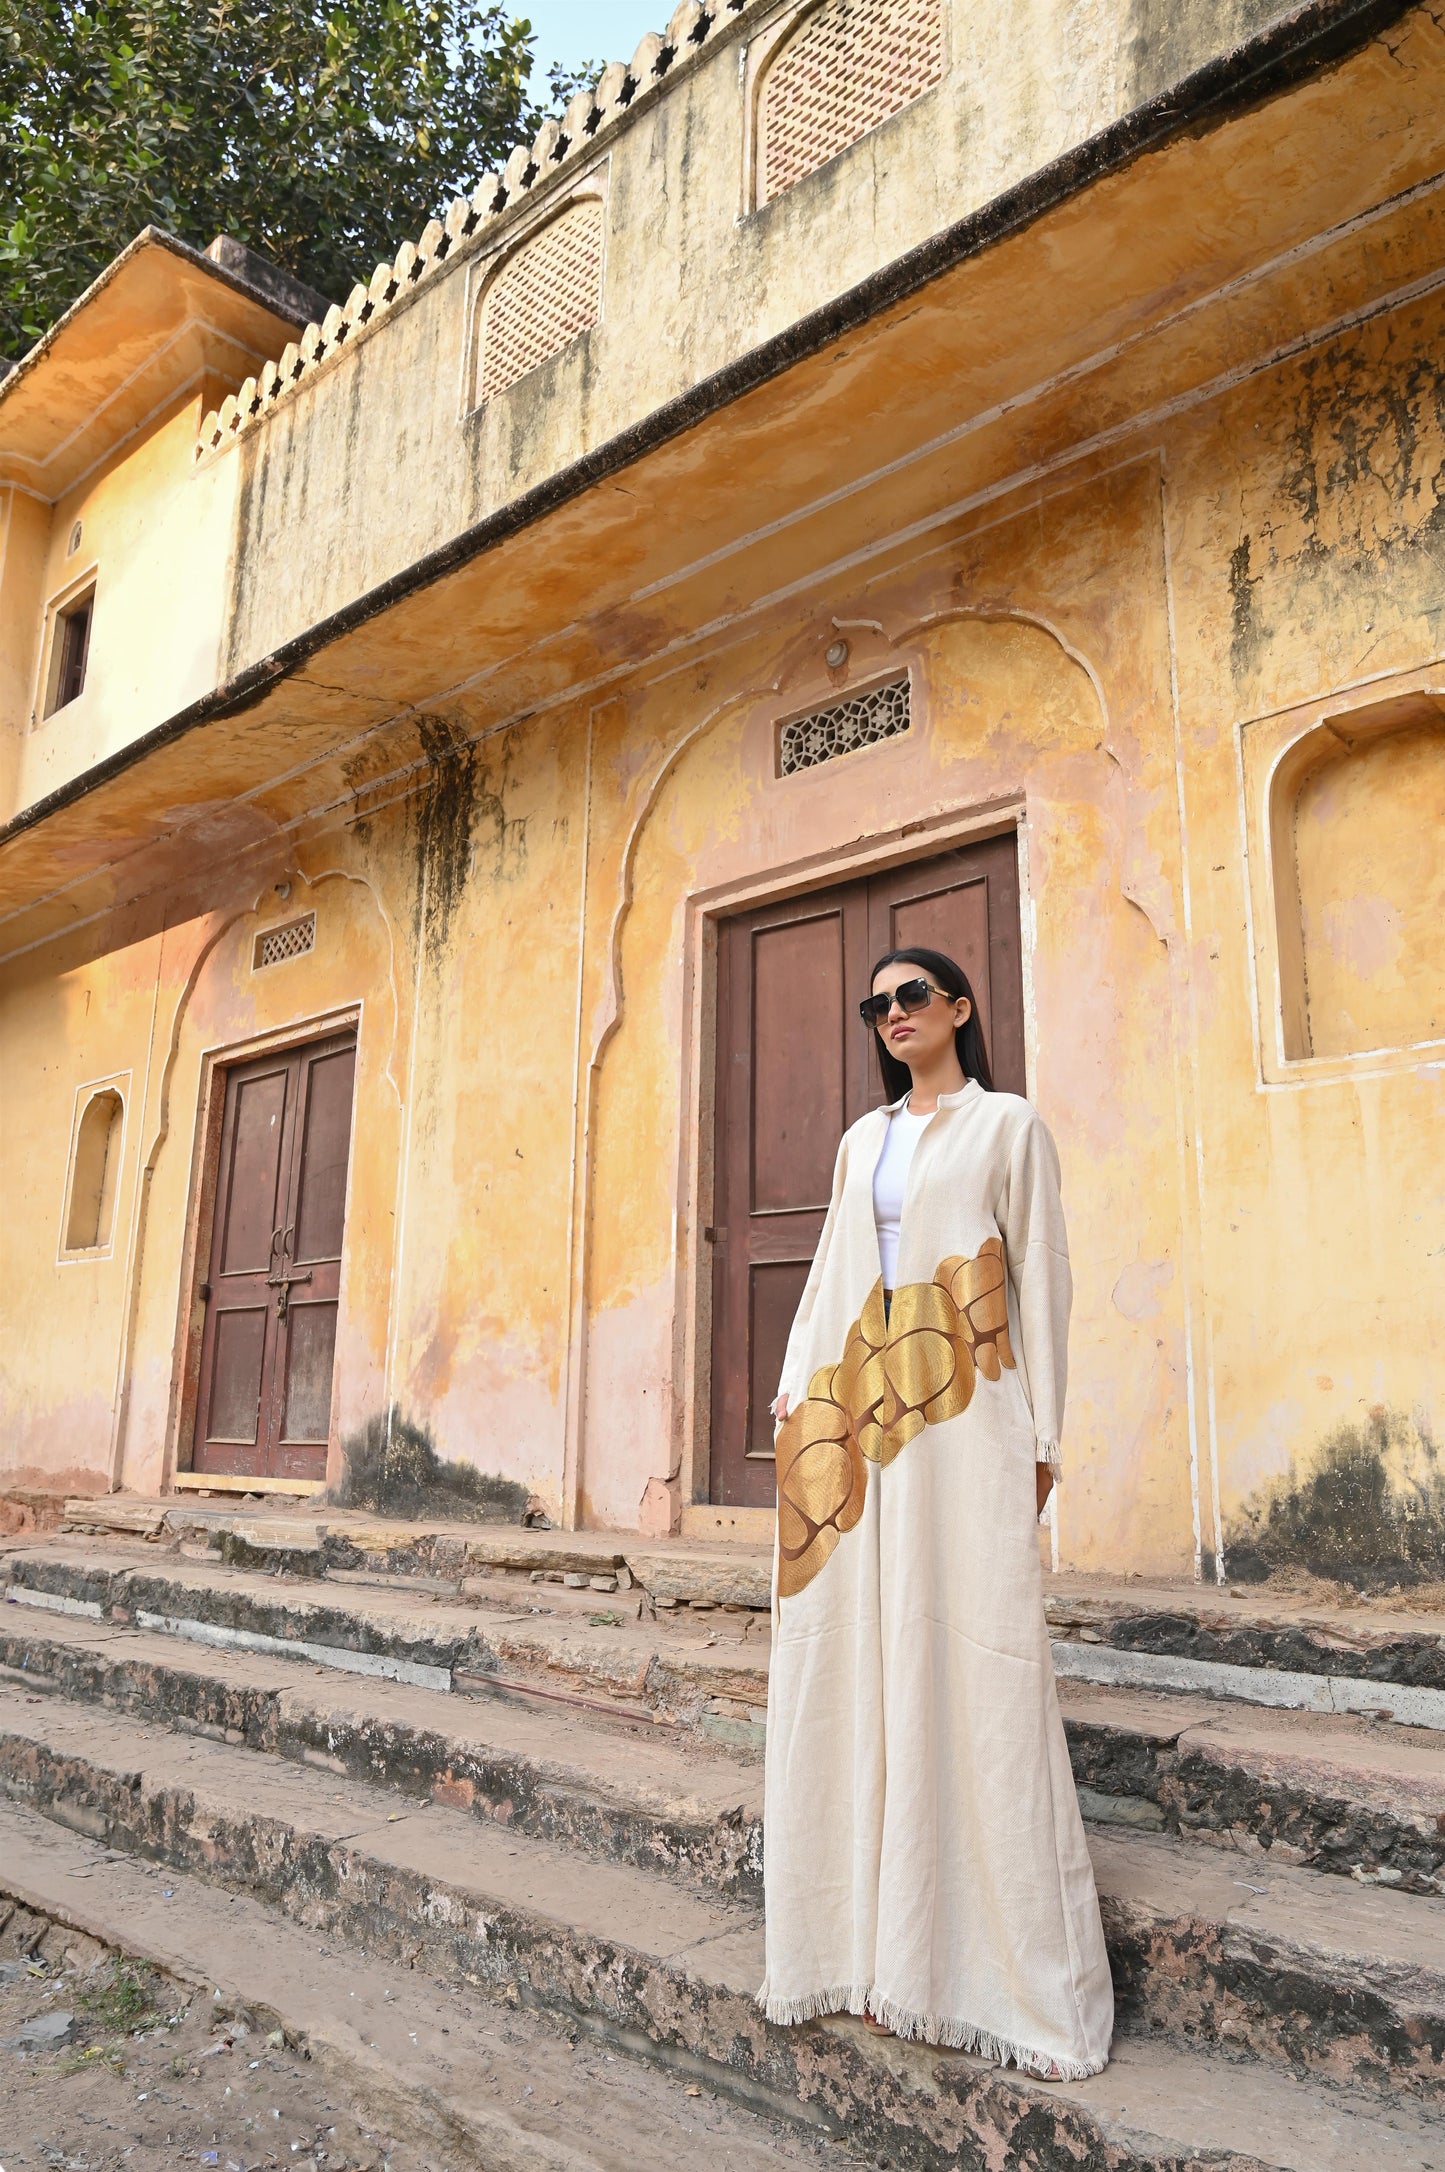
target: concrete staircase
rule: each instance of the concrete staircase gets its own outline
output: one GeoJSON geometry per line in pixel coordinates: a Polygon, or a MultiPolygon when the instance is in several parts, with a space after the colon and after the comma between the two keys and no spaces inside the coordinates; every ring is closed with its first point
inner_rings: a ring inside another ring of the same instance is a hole
{"type": "Polygon", "coordinates": [[[498,2131],[466,2101],[457,2055],[424,2079],[375,2043],[362,2048],[396,2097],[443,2124],[452,2163],[640,2164],[626,2092],[652,2091],[645,2123],[665,2161],[747,2165],[823,2154],[903,2167],[1279,2168],[1279,2172],[1445,2172],[1445,1646],[1430,1617],[1273,1606],[1221,1595],[1059,1582],[1049,1598],[1069,1738],[1090,1832],[1119,1997],[1119,2029],[1111,2068],[1088,2083],[1053,2085],[877,2035],[849,2019],[774,2031],[751,2003],[761,1972],[761,1720],[769,1659],[765,1561],[742,1550],[537,1532],[435,1532],[152,1504],[118,1527],[93,1503],[90,1530],[10,1542],[0,1637],[0,1880],[35,1908],[109,1910],[99,1933],[141,1950],[184,1919],[202,1949],[213,1918],[272,1927],[240,1947],[254,1973],[309,1940],[316,1981],[293,1964],[286,2025],[331,2044],[336,1954],[367,1956],[362,1974],[404,1970],[428,2013],[466,1996],[492,2033],[469,2057],[550,2074],[573,2040],[617,2054],[579,2119],[576,2091],[498,2131]],[[148,1866],[163,1866],[169,1902],[157,1904],[148,1866]]]}

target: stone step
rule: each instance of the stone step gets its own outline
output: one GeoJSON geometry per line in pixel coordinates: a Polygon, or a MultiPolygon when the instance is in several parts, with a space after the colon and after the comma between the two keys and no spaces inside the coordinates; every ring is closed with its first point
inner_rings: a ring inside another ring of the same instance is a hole
{"type": "Polygon", "coordinates": [[[1119,1693],[1066,1683],[1060,1693],[1074,1774],[1086,1819],[1156,1829],[1233,1847],[1249,1861],[1263,1856],[1417,1894],[1445,1894],[1445,1747],[1437,1734],[1344,1717],[1328,1718],[1135,1692],[1119,1693]]]}
{"type": "MultiPolygon", "coordinates": [[[[329,1589],[165,1559],[140,1563],[125,1554],[30,1549],[13,1554],[7,1595],[22,1611],[131,1624],[222,1650],[313,1661],[347,1672],[675,1733],[698,1732],[747,1754],[762,1750],[767,1687],[766,1622],[749,1615],[637,1619],[605,1602],[586,1617],[540,1611],[551,1599],[520,1596],[515,1613],[471,1610],[414,1593],[329,1589]]],[[[1061,1696],[1075,1769],[1088,1816],[1278,1851],[1282,1859],[1429,1893],[1445,1890],[1445,1747],[1437,1733],[1350,1716],[1276,1711],[1188,1696],[1101,1689],[1065,1679],[1061,1696]]]]}
{"type": "Polygon", "coordinates": [[[1445,1621],[1439,1611],[1406,1612],[1403,1593],[1394,1605],[1325,1604],[1239,1587],[1152,1584],[1064,1575],[1046,1580],[1045,1607],[1054,1641],[1137,1656],[1445,1691],[1445,1621]]]}
{"type": "MultiPolygon", "coordinates": [[[[610,1609],[626,1620],[675,1614],[677,1627],[736,1634],[741,1622],[766,1635],[768,1558],[736,1546],[635,1545],[607,1534],[554,1534],[529,1530],[410,1532],[407,1526],[352,1523],[346,1538],[299,1514],[280,1519],[121,1501],[112,1505],[122,1549],[111,1559],[156,1571],[158,1553],[124,1549],[126,1520],[142,1512],[162,1520],[160,1560],[182,1555],[185,1569],[209,1567],[391,1593],[401,1601],[580,1620],[610,1609]],[[206,1527],[205,1543],[192,1544],[198,1524],[206,1527]]],[[[1434,1617],[1338,1607],[1308,1611],[1283,1598],[1060,1577],[1045,1588],[1059,1678],[1331,1714],[1346,1712],[1445,1732],[1445,1648],[1434,1617]]],[[[101,1558],[94,1541],[73,1541],[61,1557],[72,1562],[101,1558]]],[[[323,1623],[318,1641],[333,1640],[323,1623]]],[[[464,1645],[465,1621],[454,1632],[464,1645]]]]}
{"type": "Polygon", "coordinates": [[[1207,2165],[1298,2172],[1445,2172],[1445,2129],[1426,2104],[1377,2100],[1259,2059],[1229,2059],[1146,2032],[1122,2035],[1109,2070],[1085,2083],[1043,2085],[968,2057],[876,2037],[846,2018],[785,2032],[765,2024],[750,1997],[762,1964],[757,1908],[677,1887],[626,1864],[595,1862],[434,1803],[426,1809],[389,1791],[125,1717],[0,1687],[0,1787],[12,1800],[96,1841],[216,1885],[251,1893],[312,1931],[448,1983],[477,1985],[585,2023],[619,2044],[702,2061],[715,2085],[763,2092],[844,2133],[854,2148],[924,2172],[1008,2164],[1021,2172],[1050,2172],[1063,2162],[1170,2172],[1207,2165]]]}
{"type": "MultiPolygon", "coordinates": [[[[399,1683],[303,1673],[290,1663],[179,1646],[173,1639],[44,1615],[36,1623],[0,1624],[0,1660],[12,1684],[135,1715],[359,1781],[381,1781],[410,1800],[461,1808],[518,1832],[737,1899],[761,1898],[761,1769],[686,1736],[669,1739],[583,1723],[555,1710],[473,1702],[399,1683]]],[[[1321,1882],[1313,1872],[1150,1835],[1094,1828],[1091,1837],[1122,2016],[1191,2040],[1246,2046],[1359,2084],[1440,2091],[1445,2079],[1445,1904],[1321,1882]]]]}
{"type": "Polygon", "coordinates": [[[587,2033],[567,2032],[552,2015],[526,2010],[373,1955],[358,1971],[354,1950],[329,1948],[275,1907],[136,1857],[123,1855],[12,1804],[0,1802],[0,1893],[37,1915],[133,1958],[145,1959],[222,2016],[243,2015],[255,2035],[278,2028],[373,2125],[399,2140],[398,2162],[429,2162],[496,2172],[678,2172],[679,2166],[719,2163],[742,2172],[858,2163],[852,2152],[798,2122],[796,2106],[783,2103],[771,2117],[760,2089],[750,2110],[712,2088],[712,2069],[679,2053],[670,2063],[616,2056],[587,2033]]]}
{"type": "MultiPolygon", "coordinates": [[[[508,1613],[519,1605],[521,1582],[540,1587],[551,1613],[586,1613],[604,1598],[627,1613],[673,1612],[713,1627],[733,1615],[767,1610],[770,1567],[768,1551],[739,1544],[636,1540],[616,1533],[560,1533],[526,1528],[407,1524],[338,1511],[325,1518],[296,1507],[279,1514],[274,1504],[110,1499],[71,1504],[87,1530],[228,1568],[374,1588],[508,1613]]],[[[1060,1678],[1320,1712],[1352,1712],[1445,1732],[1445,1646],[1439,1613],[1373,1606],[1303,1603],[1280,1593],[1074,1576],[1049,1579],[1045,1598],[1060,1678]]]]}
{"type": "Polygon", "coordinates": [[[312,1584],[200,1563],[106,1551],[50,1548],[11,1552],[6,1597],[16,1604],[98,1620],[121,1621],[227,1648],[303,1657],[355,1672],[474,1694],[528,1695],[653,1724],[686,1724],[730,1736],[760,1725],[766,1702],[766,1620],[747,1613],[641,1619],[620,1600],[598,1593],[580,1614],[569,1605],[555,1612],[551,1586],[517,1585],[511,1611],[466,1607],[420,1591],[312,1584]]]}
{"type": "MultiPolygon", "coordinates": [[[[1326,1710],[1389,1708],[1405,1724],[1445,1726],[1445,1615],[1403,1593],[1367,1605],[1342,1587],[1332,1598],[1301,1599],[1270,1589],[1064,1574],[1046,1582],[1046,1606],[1055,1642],[1068,1646],[1058,1665],[1075,1678],[1162,1690],[1179,1689],[1326,1710]],[[1411,1700],[1383,1699],[1376,1692],[1383,1684],[1419,1693],[1411,1700]],[[1274,1676],[1266,1686],[1247,1676],[1274,1676]]],[[[428,1584],[479,1604],[509,1604],[517,1579],[639,1590],[656,1607],[768,1609],[771,1547],[713,1540],[648,1540],[620,1534],[447,1523],[429,1524],[263,1501],[108,1498],[67,1501],[68,1529],[182,1546],[233,1565],[302,1576],[428,1584]]]]}
{"type": "Polygon", "coordinates": [[[474,1699],[381,1678],[362,1678],[249,1652],[218,1651],[162,1635],[16,1608],[0,1618],[0,1678],[32,1694],[55,1693],[76,1704],[100,1706],[357,1780],[381,1782],[413,1800],[428,1799],[604,1859],[632,1864],[726,1896],[762,1897],[762,1766],[758,1756],[742,1757],[679,1730],[583,1720],[573,1710],[544,1700],[474,1699]]]}
{"type": "Polygon", "coordinates": [[[1374,1680],[1137,1653],[1055,1639],[1053,1643],[1056,1676],[1111,1687],[1135,1687],[1157,1692],[1177,1691],[1279,1709],[1327,1714],[1352,1713],[1397,1724],[1445,1732],[1445,1690],[1374,1680]]]}
{"type": "Polygon", "coordinates": [[[445,1577],[456,1587],[472,1573],[566,1580],[585,1586],[643,1588],[661,1604],[766,1610],[770,1604],[771,1550],[724,1541],[660,1542],[626,1534],[451,1523],[427,1524],[265,1500],[251,1504],[106,1496],[66,1500],[64,1528],[69,1533],[181,1543],[198,1547],[231,1565],[317,1579],[368,1571],[389,1578],[445,1577]]]}

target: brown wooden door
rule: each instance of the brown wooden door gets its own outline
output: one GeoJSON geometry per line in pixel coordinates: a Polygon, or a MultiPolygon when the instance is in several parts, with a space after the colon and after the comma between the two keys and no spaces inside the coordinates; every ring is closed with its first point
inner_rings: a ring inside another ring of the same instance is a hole
{"type": "Polygon", "coordinates": [[[739,916],[719,930],[711,1449],[712,1499],[723,1505],[771,1505],[776,1495],[770,1411],[792,1320],[825,1217],[838,1141],[846,1127],[884,1098],[880,1075],[857,1011],[873,958],[892,948],[926,944],[958,958],[976,991],[997,1087],[1024,1091],[1023,1015],[1016,837],[1011,833],[940,857],[739,916]]]}
{"type": "Polygon", "coordinates": [[[355,1067],[355,1034],[344,1034],[235,1067],[227,1075],[202,1351],[193,1469],[259,1477],[325,1479],[355,1067]]]}

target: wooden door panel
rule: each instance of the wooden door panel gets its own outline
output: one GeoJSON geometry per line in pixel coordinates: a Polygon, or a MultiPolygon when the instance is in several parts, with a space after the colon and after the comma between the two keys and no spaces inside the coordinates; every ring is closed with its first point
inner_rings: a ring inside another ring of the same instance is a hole
{"type": "Polygon", "coordinates": [[[837,1141],[844,1126],[846,1095],[844,1024],[844,914],[838,908],[784,925],[754,929],[752,939],[751,1099],[753,1108],[752,1209],[755,1213],[827,1208],[837,1141]],[[808,1050],[808,1060],[799,1062],[799,1050],[808,1050]]]}
{"type": "Polygon", "coordinates": [[[775,1491],[770,1403],[777,1379],[763,1384],[768,1364],[780,1362],[796,1303],[825,1218],[838,1137],[866,1089],[866,1047],[855,1017],[850,1028],[846,994],[867,946],[866,897],[861,885],[785,902],[723,924],[719,944],[716,1131],[719,1234],[714,1263],[714,1346],[735,1354],[713,1378],[714,1498],[740,1505],[770,1505],[775,1491]]]}
{"type": "Polygon", "coordinates": [[[334,1302],[305,1301],[292,1297],[287,1314],[285,1386],[279,1438],[286,1444],[319,1444],[324,1448],[328,1438],[338,1305],[334,1302]]]}
{"type": "Polygon", "coordinates": [[[197,1411],[193,1469],[246,1476],[324,1478],[330,1422],[355,1060],[354,1038],[343,1035],[231,1070],[227,1079],[197,1411]]]}
{"type": "Polygon", "coordinates": [[[770,1505],[775,1497],[772,1426],[769,1411],[793,1318],[823,1223],[839,1136],[884,1095],[871,1041],[856,1017],[873,957],[917,944],[956,956],[975,989],[997,1087],[1024,1091],[1024,1045],[1016,833],[1005,836],[739,917],[719,928],[715,1145],[711,1493],[722,1505],[770,1505]]]}
{"type": "Polygon", "coordinates": [[[273,1340],[270,1330],[272,1239],[286,1196],[295,1082],[294,1061],[287,1057],[259,1059],[228,1074],[209,1272],[207,1313],[198,1396],[197,1438],[192,1460],[194,1469],[254,1475],[264,1472],[266,1415],[272,1402],[273,1340]]]}
{"type": "Polygon", "coordinates": [[[253,1446],[257,1443],[266,1346],[267,1306],[233,1307],[217,1313],[215,1326],[214,1357],[205,1430],[207,1443],[253,1446]]]}
{"type": "Polygon", "coordinates": [[[293,1257],[299,1264],[340,1259],[342,1246],[356,1049],[349,1047],[316,1058],[308,1066],[305,1116],[301,1146],[293,1257]]]}
{"type": "Polygon", "coordinates": [[[271,1235],[277,1225],[290,1074],[289,1066],[239,1080],[236,1087],[222,1249],[218,1268],[221,1276],[269,1271],[271,1235]]]}
{"type": "Polygon", "coordinates": [[[764,1479],[772,1483],[774,1463],[774,1425],[769,1407],[775,1395],[791,1326],[807,1280],[812,1256],[784,1262],[753,1264],[750,1273],[749,1363],[750,1381],[747,1457],[765,1463],[764,1479]]]}

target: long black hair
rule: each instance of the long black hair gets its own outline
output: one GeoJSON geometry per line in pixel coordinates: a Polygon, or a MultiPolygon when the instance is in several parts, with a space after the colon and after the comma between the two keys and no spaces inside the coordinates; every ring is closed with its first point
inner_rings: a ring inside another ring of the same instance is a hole
{"type": "MultiPolygon", "coordinates": [[[[968,997],[971,1009],[967,1020],[955,1029],[955,1047],[965,1078],[975,1080],[988,1092],[994,1088],[977,1002],[968,979],[958,963],[946,954],[924,947],[905,947],[888,952],[875,963],[869,975],[870,992],[879,972],[893,963],[914,964],[952,999],[968,997]]],[[[887,1103],[894,1103],[911,1090],[912,1078],[908,1066],[888,1051],[879,1032],[875,1031],[875,1045],[887,1103]]]]}

